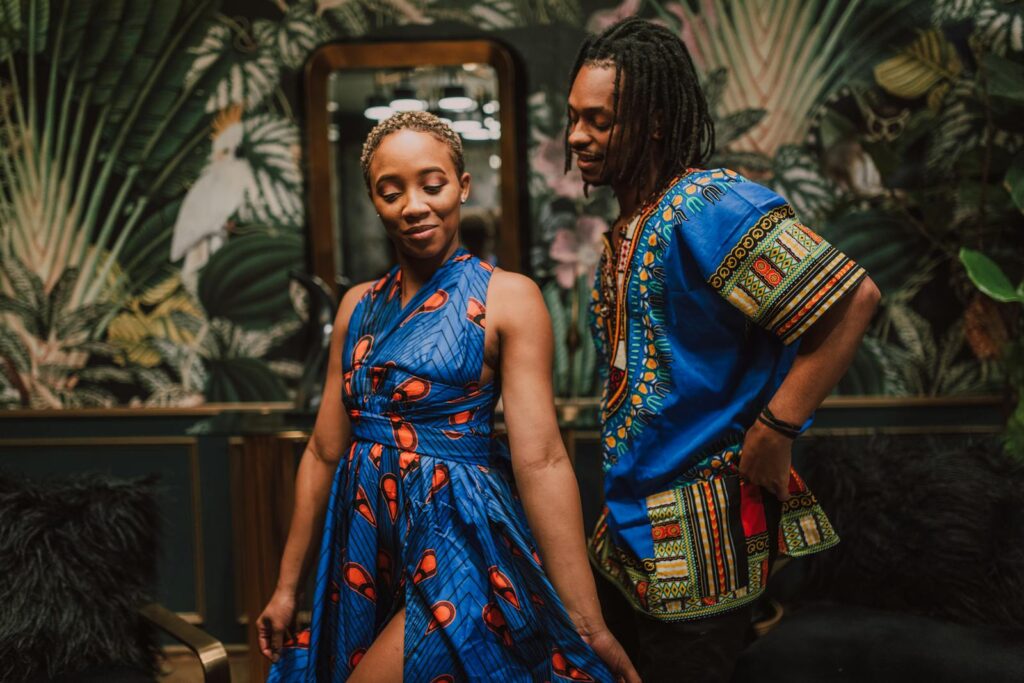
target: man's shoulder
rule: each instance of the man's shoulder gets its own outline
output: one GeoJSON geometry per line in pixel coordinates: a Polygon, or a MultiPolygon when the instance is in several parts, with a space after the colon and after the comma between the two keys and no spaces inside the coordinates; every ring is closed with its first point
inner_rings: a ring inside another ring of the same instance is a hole
{"type": "Polygon", "coordinates": [[[747,217],[752,207],[768,210],[786,202],[771,188],[749,179],[736,171],[726,168],[691,169],[677,177],[671,184],[659,202],[659,213],[663,220],[691,224],[710,222],[717,223],[732,216],[747,217]]]}

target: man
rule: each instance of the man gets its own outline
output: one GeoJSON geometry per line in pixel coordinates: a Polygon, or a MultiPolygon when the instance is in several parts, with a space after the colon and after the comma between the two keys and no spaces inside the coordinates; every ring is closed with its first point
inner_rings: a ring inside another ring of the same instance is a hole
{"type": "Polygon", "coordinates": [[[609,185],[622,210],[607,239],[594,295],[593,322],[605,379],[602,407],[606,508],[589,543],[607,621],[647,682],[727,680],[744,641],[753,602],[763,590],[776,551],[798,556],[826,549],[839,541],[813,496],[790,466],[792,442],[847,368],[878,303],[879,291],[859,266],[798,221],[785,199],[729,170],[699,170],[714,147],[713,124],[689,54],[679,38],[666,29],[634,17],[585,40],[572,71],[566,142],[587,185],[609,185]]]}

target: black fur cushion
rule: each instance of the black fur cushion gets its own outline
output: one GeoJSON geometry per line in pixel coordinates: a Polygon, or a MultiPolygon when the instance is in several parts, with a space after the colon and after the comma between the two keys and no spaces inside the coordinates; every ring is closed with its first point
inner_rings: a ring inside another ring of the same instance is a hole
{"type": "Polygon", "coordinates": [[[835,549],[810,557],[803,597],[899,611],[967,624],[1024,628],[1024,463],[1004,454],[996,439],[891,438],[862,439],[809,439],[801,470],[834,524],[842,540],[835,549]]]}
{"type": "Polygon", "coordinates": [[[784,618],[778,626],[756,641],[741,654],[732,683],[901,683],[920,681],[930,683],[1018,683],[1024,679],[1024,631],[961,625],[935,619],[847,605],[815,604],[784,618]]]}
{"type": "Polygon", "coordinates": [[[159,525],[154,478],[119,480],[92,476],[42,485],[0,473],[0,639],[0,681],[15,683],[43,678],[74,680],[76,675],[91,670],[130,667],[151,676],[155,674],[156,635],[152,627],[137,614],[137,608],[148,601],[154,585],[159,525]]]}

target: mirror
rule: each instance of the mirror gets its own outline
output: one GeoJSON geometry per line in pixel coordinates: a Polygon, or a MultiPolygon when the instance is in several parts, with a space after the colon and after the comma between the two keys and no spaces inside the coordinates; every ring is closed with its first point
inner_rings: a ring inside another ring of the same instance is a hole
{"type": "Polygon", "coordinates": [[[359,161],[363,140],[377,122],[398,110],[425,109],[447,120],[462,137],[466,167],[472,178],[470,199],[462,208],[461,234],[464,245],[477,256],[508,270],[521,271],[525,248],[521,220],[520,163],[518,158],[515,68],[511,53],[492,40],[332,44],[316,50],[306,68],[310,216],[313,271],[339,293],[355,283],[379,277],[394,264],[394,255],[365,188],[359,161]]]}

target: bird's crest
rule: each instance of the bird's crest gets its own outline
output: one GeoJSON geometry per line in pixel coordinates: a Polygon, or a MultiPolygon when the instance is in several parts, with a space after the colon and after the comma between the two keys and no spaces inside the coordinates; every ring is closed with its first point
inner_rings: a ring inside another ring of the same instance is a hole
{"type": "Polygon", "coordinates": [[[234,104],[220,111],[213,121],[211,138],[215,139],[231,126],[242,121],[242,108],[239,104],[234,104]]]}

